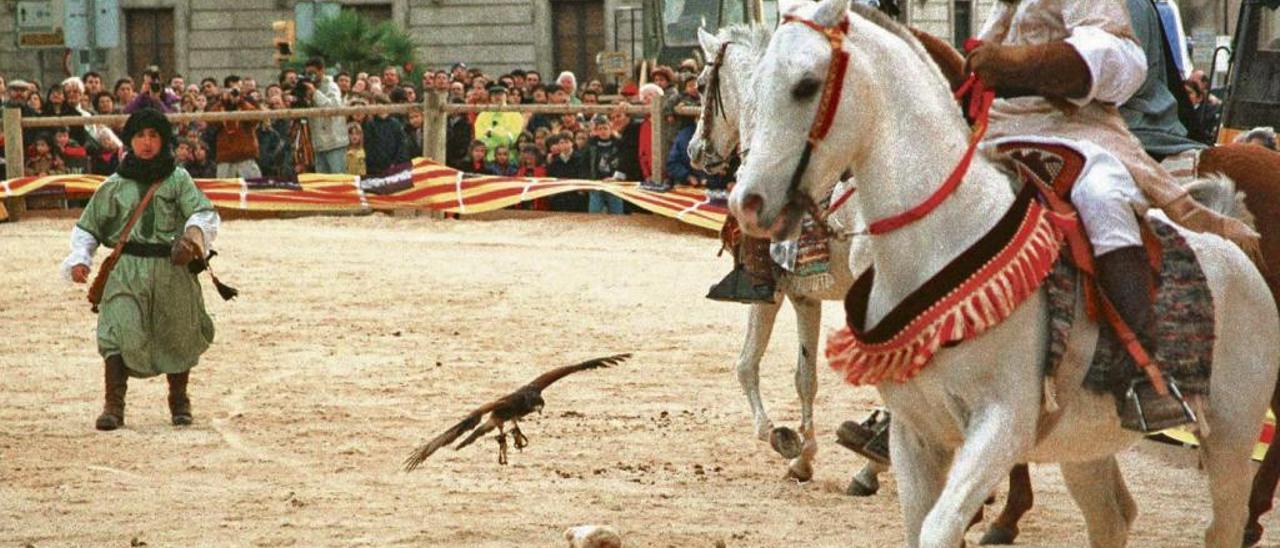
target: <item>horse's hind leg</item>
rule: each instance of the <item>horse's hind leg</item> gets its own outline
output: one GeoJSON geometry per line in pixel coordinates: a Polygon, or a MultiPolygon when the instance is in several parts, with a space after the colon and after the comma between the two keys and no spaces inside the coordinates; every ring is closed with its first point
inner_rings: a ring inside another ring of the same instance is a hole
{"type": "Polygon", "coordinates": [[[1128,538],[1129,526],[1136,513],[1136,507],[1128,491],[1114,456],[1087,462],[1067,462],[1060,465],[1067,488],[1084,515],[1091,547],[1124,547],[1128,538]]]}
{"type": "MultiPolygon", "coordinates": [[[[1260,542],[1264,530],[1260,522],[1260,517],[1272,509],[1277,484],[1280,480],[1280,444],[1273,442],[1268,447],[1263,460],[1253,480],[1249,504],[1249,515],[1245,533],[1244,546],[1252,546],[1260,542]]],[[[1270,407],[1272,411],[1276,416],[1280,417],[1280,383],[1273,392],[1270,407]]]]}
{"type": "Polygon", "coordinates": [[[1032,508],[1034,501],[1034,496],[1029,475],[1029,466],[1025,464],[1019,464],[1012,469],[1009,476],[1009,490],[1004,509],[982,537],[980,544],[985,545],[1004,545],[1013,544],[1019,533],[1018,524],[1027,511],[1032,508]]]}
{"type": "Polygon", "coordinates": [[[759,368],[761,359],[769,343],[777,313],[781,307],[781,302],[776,303],[759,303],[750,305],[747,334],[737,365],[737,375],[741,386],[748,399],[753,415],[756,437],[761,440],[768,440],[772,425],[763,406],[759,385],[759,368]]]}
{"type": "MultiPolygon", "coordinates": [[[[1249,496],[1250,476],[1253,472],[1250,454],[1256,440],[1258,421],[1237,421],[1234,425],[1225,420],[1214,420],[1218,405],[1206,410],[1211,426],[1202,446],[1202,450],[1213,507],[1213,516],[1205,536],[1205,546],[1237,548],[1243,544],[1244,532],[1248,519],[1246,502],[1249,496]]],[[[1261,410],[1255,414],[1249,414],[1255,417],[1261,416],[1261,410]]],[[[1224,389],[1218,388],[1214,394],[1224,389]]]]}

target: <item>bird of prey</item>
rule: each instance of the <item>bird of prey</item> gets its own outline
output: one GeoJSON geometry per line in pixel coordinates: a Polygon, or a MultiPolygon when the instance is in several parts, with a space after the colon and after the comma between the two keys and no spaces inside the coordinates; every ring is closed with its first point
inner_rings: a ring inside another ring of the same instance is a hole
{"type": "Polygon", "coordinates": [[[516,449],[523,449],[529,441],[520,430],[517,421],[530,413],[541,411],[545,404],[541,392],[551,384],[568,375],[579,371],[611,366],[626,360],[632,355],[625,353],[590,360],[573,365],[564,366],[548,371],[515,391],[483,405],[470,413],[464,419],[433,439],[417,448],[404,462],[405,472],[412,471],[439,449],[453,442],[467,432],[473,431],[453,449],[458,450],[470,444],[480,437],[496,429],[500,432],[496,438],[499,445],[499,464],[507,464],[507,444],[505,427],[509,422],[516,449]],[[481,419],[486,414],[490,415],[482,424],[481,419]]]}

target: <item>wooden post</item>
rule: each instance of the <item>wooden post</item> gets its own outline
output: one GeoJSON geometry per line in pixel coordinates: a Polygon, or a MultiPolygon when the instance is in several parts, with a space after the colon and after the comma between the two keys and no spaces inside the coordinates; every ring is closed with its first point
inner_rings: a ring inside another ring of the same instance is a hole
{"type": "Polygon", "coordinates": [[[425,156],[442,164],[447,163],[447,128],[448,118],[443,109],[445,98],[445,94],[437,90],[431,90],[425,93],[423,134],[424,150],[425,156]]]}
{"type": "Polygon", "coordinates": [[[18,108],[11,108],[5,107],[3,116],[5,144],[6,178],[11,179],[24,176],[25,161],[24,156],[24,146],[22,126],[22,111],[18,108]]]}
{"type": "Polygon", "coordinates": [[[655,97],[648,106],[651,128],[650,140],[651,152],[651,182],[660,183],[664,181],[664,170],[667,150],[664,146],[663,133],[664,122],[663,118],[661,97],[655,97]]]}
{"type": "MultiPolygon", "coordinates": [[[[3,118],[5,145],[5,178],[12,179],[24,176],[25,171],[24,144],[22,128],[22,111],[18,108],[4,108],[3,118]]],[[[24,198],[14,198],[4,197],[4,201],[7,207],[6,218],[16,222],[25,211],[26,204],[24,198]]]]}
{"type": "MultiPolygon", "coordinates": [[[[447,95],[439,90],[431,89],[424,92],[423,130],[424,156],[445,165],[447,161],[447,132],[448,116],[444,111],[447,95]]],[[[430,210],[430,218],[439,220],[444,218],[444,213],[434,210],[430,210]]]]}

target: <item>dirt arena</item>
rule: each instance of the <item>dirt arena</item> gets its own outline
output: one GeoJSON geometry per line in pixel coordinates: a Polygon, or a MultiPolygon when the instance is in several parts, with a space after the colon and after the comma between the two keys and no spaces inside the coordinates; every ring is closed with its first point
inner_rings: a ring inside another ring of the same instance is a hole
{"type": "MultiPolygon", "coordinates": [[[[825,365],[819,365],[818,428],[822,444],[815,480],[804,485],[782,479],[784,462],[754,438],[748,408],[732,371],[745,325],[746,307],[705,301],[705,289],[729,267],[709,232],[655,216],[603,217],[510,213],[451,221],[384,216],[225,222],[215,268],[243,297],[224,304],[203,278],[217,339],[191,376],[196,425],[178,430],[169,425],[163,379],[131,380],[125,429],[107,434],[92,430],[102,400],[102,374],[84,288],[64,283],[57,274],[73,219],[31,219],[0,225],[0,399],[0,546],[320,546],[562,546],[564,528],[582,524],[613,524],[629,546],[892,546],[903,539],[892,476],[874,499],[852,499],[841,493],[861,460],[832,442],[839,421],[864,415],[875,403],[875,391],[845,387],[825,365]],[[399,469],[410,450],[489,398],[521,385],[547,368],[620,351],[636,355],[617,368],[576,374],[548,389],[545,413],[522,424],[532,445],[500,467],[490,438],[461,451],[443,450],[410,475],[399,469]]],[[[1170,463],[1189,451],[1146,448],[1123,455],[1122,466],[1141,509],[1132,546],[1198,546],[1210,512],[1203,476],[1170,463]]],[[[1053,466],[1033,467],[1037,506],[1024,521],[1021,546],[1085,546],[1084,524],[1053,466]]],[[[794,425],[798,412],[791,371],[796,350],[793,315],[783,311],[763,368],[762,388],[774,420],[794,425]]],[[[828,302],[823,323],[832,330],[842,319],[838,304],[828,302]]],[[[1271,515],[1264,544],[1280,544],[1280,520],[1271,515]]]]}

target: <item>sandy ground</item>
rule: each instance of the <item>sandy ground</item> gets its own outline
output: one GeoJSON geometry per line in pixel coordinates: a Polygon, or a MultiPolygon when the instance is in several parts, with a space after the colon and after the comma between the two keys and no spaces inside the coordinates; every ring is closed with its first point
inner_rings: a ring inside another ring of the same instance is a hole
{"type": "MultiPolygon", "coordinates": [[[[732,371],[745,323],[745,307],[702,300],[706,287],[725,271],[729,260],[713,258],[717,243],[708,233],[657,217],[532,216],[509,213],[459,222],[382,216],[226,222],[216,269],[244,295],[225,304],[204,284],[218,339],[191,376],[196,425],[178,430],[169,425],[162,379],[131,381],[125,430],[99,434],[91,426],[101,406],[102,374],[83,288],[63,283],[56,274],[73,220],[33,219],[0,227],[0,546],[120,546],[259,545],[560,546],[564,528],[586,523],[613,524],[631,546],[889,546],[902,541],[894,482],[889,476],[879,497],[852,500],[841,493],[860,460],[831,441],[839,421],[864,414],[874,403],[874,390],[844,387],[824,365],[819,371],[818,426],[822,445],[815,480],[804,485],[782,479],[785,464],[751,434],[751,418],[732,371]],[[577,374],[548,390],[546,413],[524,424],[533,444],[504,467],[496,465],[496,445],[487,439],[461,451],[444,450],[411,475],[398,468],[411,449],[487,399],[517,387],[551,366],[626,350],[636,357],[615,369],[577,374]]],[[[1198,545],[1210,511],[1202,475],[1144,451],[1124,454],[1122,465],[1141,508],[1133,546],[1198,545]]],[[[1054,466],[1033,468],[1038,504],[1023,523],[1022,546],[1085,545],[1084,525],[1054,466]]],[[[774,419],[794,425],[799,411],[792,383],[794,317],[784,311],[765,361],[762,385],[774,419]]],[[[824,324],[833,329],[840,321],[839,306],[828,302],[824,324]]],[[[1280,543],[1276,517],[1268,516],[1266,544],[1280,543]]]]}

